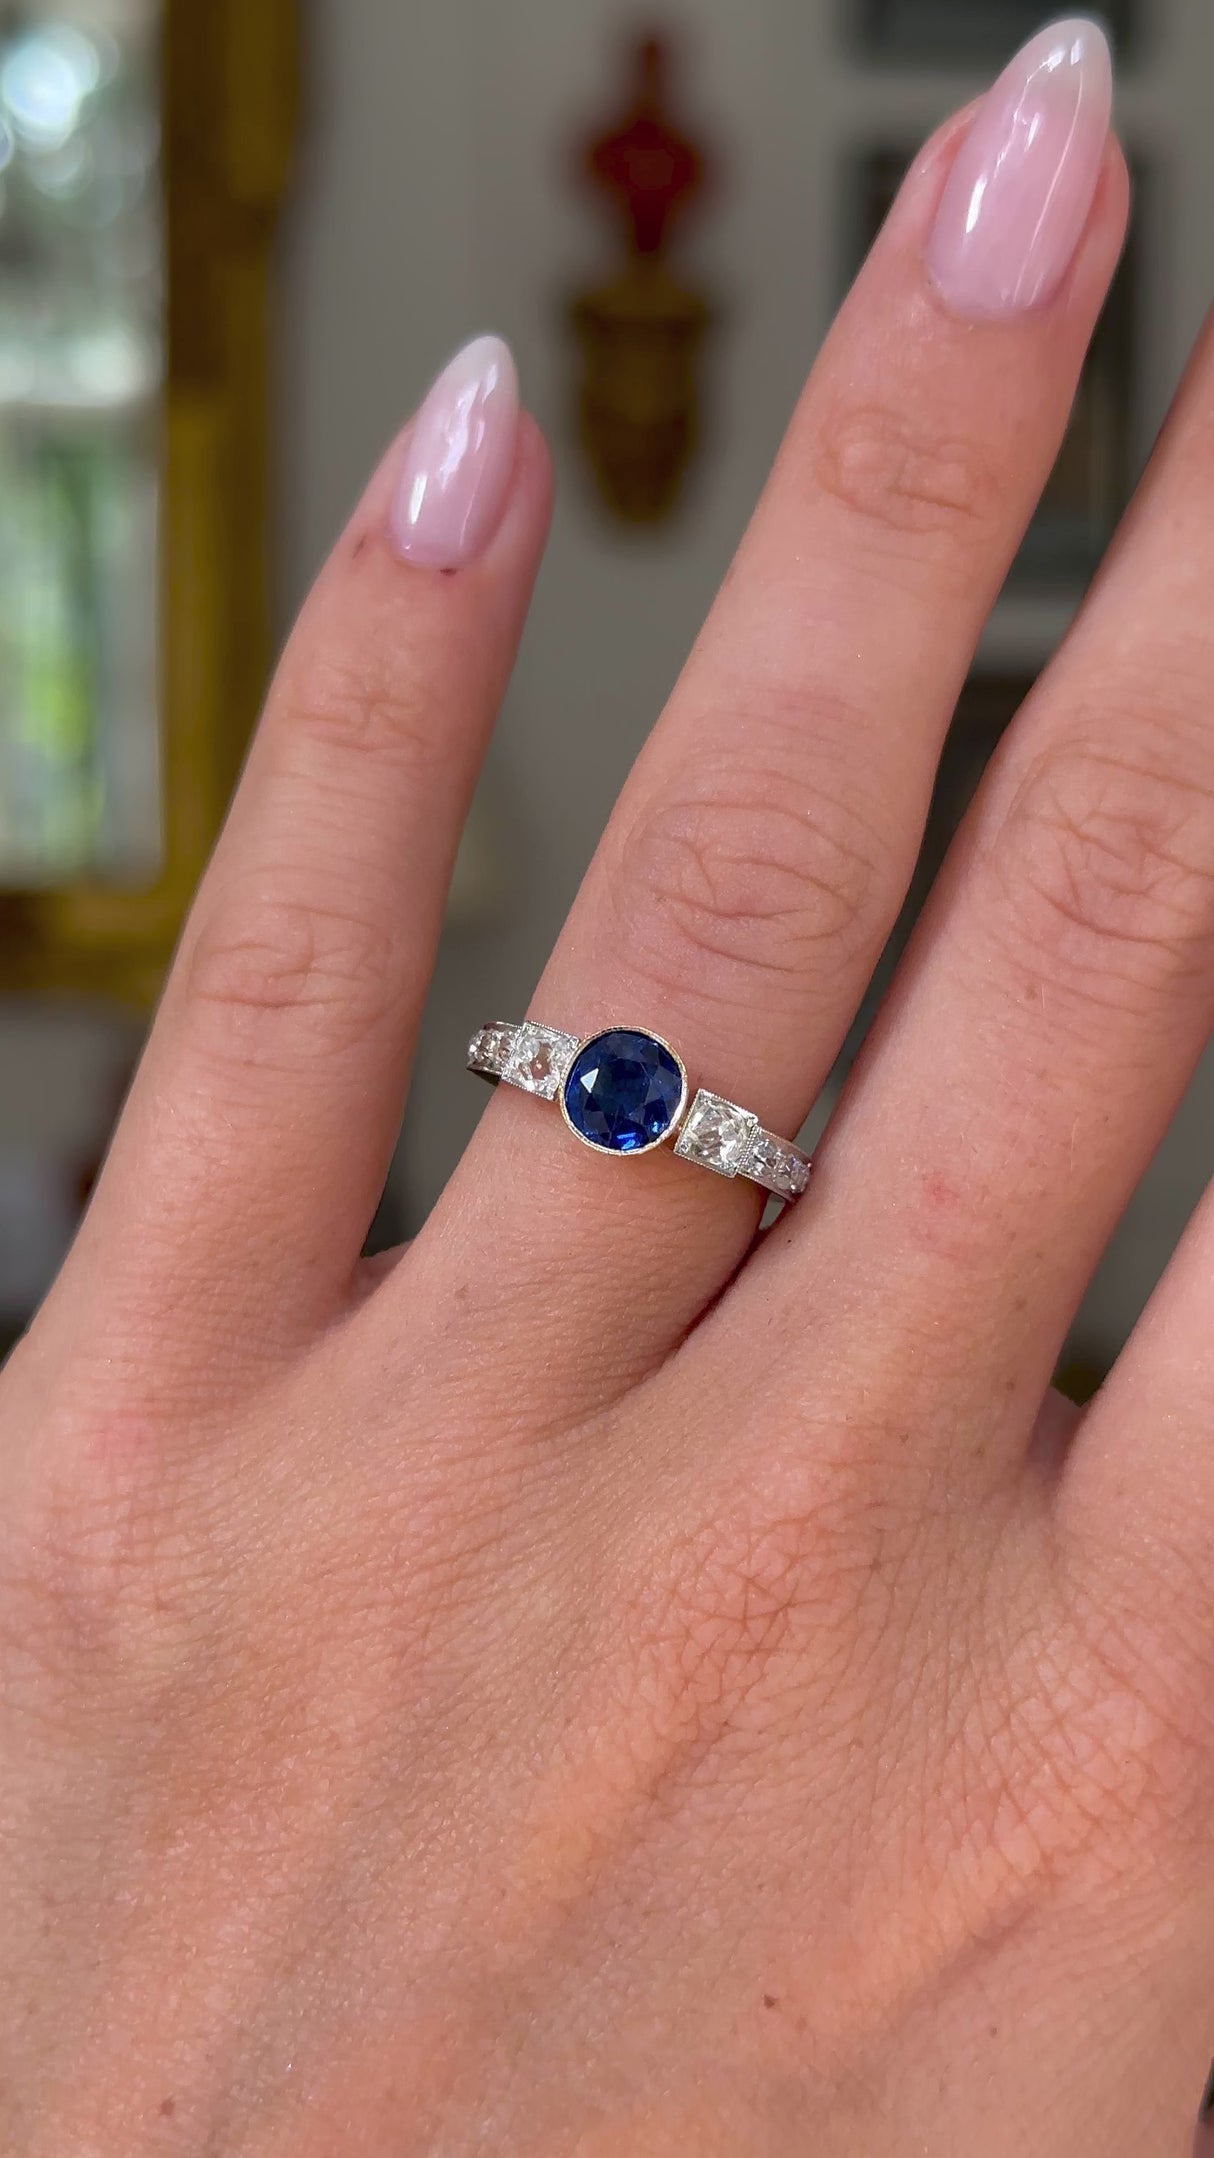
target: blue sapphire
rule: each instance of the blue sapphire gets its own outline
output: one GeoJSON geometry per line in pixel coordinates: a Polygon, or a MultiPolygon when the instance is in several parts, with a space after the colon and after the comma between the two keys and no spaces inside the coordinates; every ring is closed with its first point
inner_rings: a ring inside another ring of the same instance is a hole
{"type": "Polygon", "coordinates": [[[636,1153],[658,1144],[672,1128],[684,1097],[685,1076],[674,1054],[650,1034],[630,1030],[612,1030],[595,1037],[580,1050],[570,1070],[564,1088],[564,1107],[570,1124],[579,1135],[594,1146],[616,1153],[636,1153]]]}

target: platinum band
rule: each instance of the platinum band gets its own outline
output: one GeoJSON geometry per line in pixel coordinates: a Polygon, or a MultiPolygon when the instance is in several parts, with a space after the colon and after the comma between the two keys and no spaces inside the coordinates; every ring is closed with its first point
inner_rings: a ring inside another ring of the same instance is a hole
{"type": "MultiPolygon", "coordinates": [[[[700,1090],[668,1133],[678,1157],[726,1178],[743,1177],[782,1201],[791,1202],[802,1196],[810,1184],[812,1162],[798,1147],[763,1128],[757,1116],[709,1091],[700,1090]]],[[[517,1024],[493,1021],[479,1030],[468,1047],[468,1069],[493,1083],[503,1082],[545,1101],[556,1102],[584,1041],[564,1032],[532,1022],[517,1024]]]]}

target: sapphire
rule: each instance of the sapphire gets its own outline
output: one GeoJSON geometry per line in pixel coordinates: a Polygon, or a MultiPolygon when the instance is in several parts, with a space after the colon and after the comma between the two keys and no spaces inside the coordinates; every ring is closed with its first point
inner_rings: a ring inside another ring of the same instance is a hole
{"type": "Polygon", "coordinates": [[[686,1077],[675,1055],[655,1037],[637,1030],[612,1030],[596,1036],[579,1051],[569,1071],[562,1094],[566,1116],[575,1133],[597,1148],[618,1153],[637,1153],[658,1144],[671,1131],[685,1099],[686,1077]]]}

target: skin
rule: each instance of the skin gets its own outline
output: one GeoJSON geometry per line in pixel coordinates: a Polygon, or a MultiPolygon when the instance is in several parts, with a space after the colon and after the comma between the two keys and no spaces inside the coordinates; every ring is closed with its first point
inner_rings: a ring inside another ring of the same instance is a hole
{"type": "MultiPolygon", "coordinates": [[[[824,1146],[813,1195],[757,1242],[758,1197],[660,1156],[631,1167],[596,1160],[534,1103],[502,1089],[422,1235],[387,1268],[358,1259],[395,1136],[460,825],[521,626],[548,519],[547,459],[527,423],[504,519],[485,555],[453,578],[402,564],[386,536],[398,445],[336,551],[294,635],[94,1203],[61,1280],[0,1385],[0,2149],[29,2158],[458,2158],[487,2149],[539,2158],[952,2158],[1188,2158],[1214,2023],[1214,1361],[1209,1322],[1214,1216],[1206,1205],[1101,1397],[1080,1423],[1049,1395],[1050,1372],[1095,1262],[1182,1093],[1214,1018],[1214,802],[1210,734],[1214,346],[1205,338],[1131,515],[1083,614],[998,756],[824,1146]]],[[[812,376],[737,562],[591,867],[533,1008],[571,1031],[638,1016],[678,1042],[695,1074],[792,1132],[828,1073],[909,879],[944,731],[982,626],[1050,466],[1126,225],[1126,171],[1114,147],[1072,272],[1050,306],[975,330],[950,319],[926,279],[922,251],[958,133],[928,147],[812,376]]]]}

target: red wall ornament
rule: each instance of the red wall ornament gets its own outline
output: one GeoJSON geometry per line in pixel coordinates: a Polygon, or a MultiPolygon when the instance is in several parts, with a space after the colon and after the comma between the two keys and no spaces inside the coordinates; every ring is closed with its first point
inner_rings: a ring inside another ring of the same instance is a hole
{"type": "Polygon", "coordinates": [[[653,33],[636,40],[627,56],[631,79],[624,111],[579,148],[579,171],[610,216],[620,242],[621,266],[609,280],[575,296],[572,313],[581,351],[580,436],[601,495],[613,515],[633,523],[657,522],[673,510],[697,445],[699,414],[698,361],[714,312],[706,295],[680,279],[668,260],[675,230],[703,197],[711,177],[705,150],[680,129],[672,111],[672,56],[666,41],[653,33]]]}

